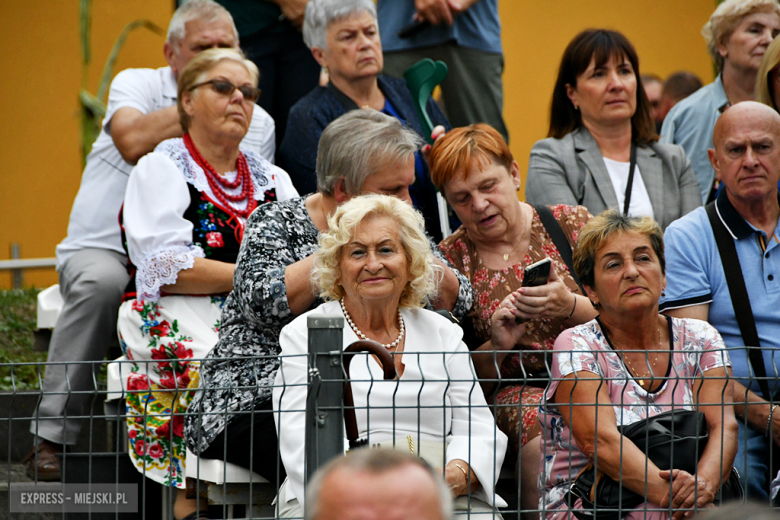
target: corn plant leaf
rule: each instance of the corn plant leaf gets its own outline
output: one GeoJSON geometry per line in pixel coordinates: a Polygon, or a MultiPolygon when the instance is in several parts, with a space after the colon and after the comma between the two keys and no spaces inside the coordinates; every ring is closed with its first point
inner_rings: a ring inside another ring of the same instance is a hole
{"type": "Polygon", "coordinates": [[[161,27],[146,19],[139,19],[131,22],[126,25],[115,42],[107,60],[105,64],[98,88],[97,97],[105,103],[108,89],[113,75],[113,69],[119,53],[127,38],[130,32],[138,28],[145,28],[159,35],[164,35],[165,33],[161,27]]]}
{"type": "Polygon", "coordinates": [[[106,115],[106,105],[97,97],[84,89],[81,89],[79,93],[79,99],[82,109],[87,111],[90,115],[99,119],[106,115]]]}
{"type": "Polygon", "coordinates": [[[90,52],[91,46],[91,40],[90,36],[91,30],[91,8],[92,0],[81,0],[80,5],[80,32],[82,48],[82,59],[84,67],[90,62],[91,56],[90,52]]]}

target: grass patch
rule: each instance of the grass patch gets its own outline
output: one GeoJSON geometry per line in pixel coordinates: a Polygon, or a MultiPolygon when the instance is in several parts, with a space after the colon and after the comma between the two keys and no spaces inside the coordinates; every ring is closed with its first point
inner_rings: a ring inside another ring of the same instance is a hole
{"type": "Polygon", "coordinates": [[[40,363],[46,361],[47,353],[33,351],[33,332],[36,327],[36,300],[40,289],[33,288],[29,289],[4,290],[0,292],[0,391],[17,390],[38,390],[39,386],[38,366],[34,365],[15,366],[11,368],[10,363],[40,363]]]}
{"type": "MultiPolygon", "coordinates": [[[[26,289],[0,290],[0,391],[40,391],[40,382],[45,373],[45,365],[40,364],[47,361],[48,352],[33,351],[34,331],[37,326],[37,296],[41,289],[35,288],[26,289]]],[[[99,368],[97,376],[98,388],[105,389],[107,379],[107,367],[104,362],[99,368]]]]}

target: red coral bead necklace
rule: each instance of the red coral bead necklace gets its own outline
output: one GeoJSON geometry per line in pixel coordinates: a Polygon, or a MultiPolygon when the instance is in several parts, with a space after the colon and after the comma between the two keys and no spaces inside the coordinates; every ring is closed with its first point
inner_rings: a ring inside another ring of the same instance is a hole
{"type": "Polygon", "coordinates": [[[254,195],[254,186],[245,156],[239,151],[237,162],[237,175],[234,181],[229,181],[217,173],[214,169],[202,156],[194,144],[190,135],[186,133],[183,137],[184,143],[194,160],[205,172],[207,181],[213,193],[226,208],[231,208],[241,217],[246,219],[258,205],[254,195]],[[238,195],[232,195],[225,192],[223,188],[236,188],[243,183],[242,190],[238,195]],[[236,209],[227,201],[238,202],[247,200],[246,208],[242,210],[236,209]]]}

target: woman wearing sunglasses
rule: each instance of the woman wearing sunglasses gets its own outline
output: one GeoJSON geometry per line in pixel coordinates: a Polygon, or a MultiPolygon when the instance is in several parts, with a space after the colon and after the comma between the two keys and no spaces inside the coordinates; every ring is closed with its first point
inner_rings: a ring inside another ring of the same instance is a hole
{"type": "Polygon", "coordinates": [[[287,174],[256,154],[238,146],[247,133],[258,94],[258,68],[234,49],[213,49],[202,52],[190,61],[179,77],[178,108],[184,137],[167,140],[138,162],[128,180],[123,211],[123,221],[128,255],[135,269],[119,312],[118,330],[122,347],[131,363],[121,366],[126,385],[130,456],[137,469],[153,480],[179,489],[173,515],[177,518],[197,518],[199,507],[195,500],[185,498],[185,444],[182,434],[185,412],[198,382],[199,359],[204,358],[218,341],[222,304],[233,287],[233,273],[247,218],[258,204],[298,197],[287,174]]]}

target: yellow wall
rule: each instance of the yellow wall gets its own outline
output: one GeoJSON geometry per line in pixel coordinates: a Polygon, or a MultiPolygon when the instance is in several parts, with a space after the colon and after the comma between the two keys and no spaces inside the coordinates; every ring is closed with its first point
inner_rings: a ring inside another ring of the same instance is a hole
{"type": "MultiPolygon", "coordinates": [[[[18,242],[23,258],[53,257],[56,244],[66,235],[68,214],[80,182],[79,125],[77,97],[81,82],[78,0],[0,1],[0,71],[0,111],[3,123],[0,127],[0,259],[10,258],[10,243],[18,242]]],[[[699,31],[714,7],[714,0],[659,0],[652,2],[633,0],[500,0],[505,56],[505,115],[511,135],[511,147],[524,175],[531,146],[546,135],[549,100],[560,55],[571,37],[586,27],[610,27],[624,32],[638,49],[643,72],[654,72],[663,76],[682,68],[694,71],[707,83],[713,74],[699,31]]],[[[173,0],[93,0],[92,41],[93,54],[87,88],[94,93],[112,43],[126,23],[137,18],[148,18],[165,28],[173,10],[173,0]]],[[[128,38],[115,70],[133,67],[163,67],[162,51],[163,37],[139,30],[128,38]]],[[[56,283],[56,273],[51,270],[25,271],[25,284],[40,286],[56,283]]],[[[0,273],[0,287],[10,287],[10,273],[0,273]]]]}
{"type": "MultiPolygon", "coordinates": [[[[53,257],[56,244],[66,235],[69,212],[78,189],[82,171],[79,147],[80,129],[78,98],[82,75],[79,29],[79,0],[26,0],[0,2],[0,48],[4,49],[0,61],[0,113],[2,117],[0,134],[0,259],[10,259],[10,244],[17,241],[23,258],[53,257]]],[[[95,93],[103,67],[114,41],[126,23],[139,18],[147,18],[165,28],[173,11],[173,0],[93,0],[92,39],[92,59],[88,79],[88,91],[95,93]]],[[[130,67],[157,67],[166,65],[161,52],[164,38],[145,30],[132,32],[119,56],[115,72],[130,67]]],[[[26,285],[45,286],[57,282],[55,270],[27,270],[24,275],[26,285]]],[[[9,272],[0,272],[0,287],[9,287],[11,278],[9,272]]]]}

